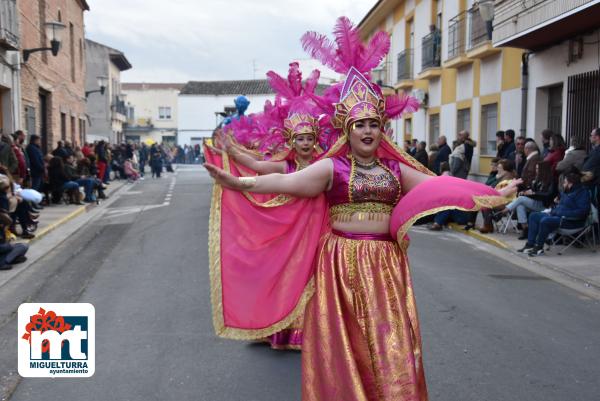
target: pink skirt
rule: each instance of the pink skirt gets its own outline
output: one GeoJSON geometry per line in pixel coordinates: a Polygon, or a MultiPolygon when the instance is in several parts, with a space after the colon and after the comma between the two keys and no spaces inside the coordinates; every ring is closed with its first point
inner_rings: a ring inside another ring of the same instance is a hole
{"type": "Polygon", "coordinates": [[[387,235],[353,234],[334,232],[323,237],[320,244],[315,282],[316,291],[306,308],[302,360],[302,401],[427,401],[427,392],[421,354],[421,341],[406,252],[387,235]]]}

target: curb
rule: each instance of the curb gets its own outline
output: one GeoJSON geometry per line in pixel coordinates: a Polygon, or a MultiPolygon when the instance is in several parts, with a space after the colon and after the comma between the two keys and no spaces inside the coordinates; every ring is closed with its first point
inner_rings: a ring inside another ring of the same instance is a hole
{"type": "MultiPolygon", "coordinates": [[[[99,204],[95,203],[90,203],[80,206],[65,216],[43,228],[36,233],[34,238],[27,240],[17,241],[20,243],[30,244],[41,239],[42,238],[60,226],[81,215],[85,213],[91,209],[99,206],[99,204]]],[[[111,196],[116,194],[120,192],[120,191],[127,186],[123,184],[118,188],[114,190],[110,193],[111,196]]]]}
{"type": "Polygon", "coordinates": [[[450,223],[449,226],[452,230],[469,236],[497,247],[503,249],[510,249],[509,245],[502,241],[477,232],[476,229],[465,230],[459,225],[455,223],[450,223]]]}
{"type": "Polygon", "coordinates": [[[49,233],[61,225],[62,225],[87,211],[87,205],[81,206],[74,210],[70,213],[40,230],[33,239],[25,241],[21,241],[22,243],[26,243],[30,244],[42,238],[49,233]]]}
{"type": "Polygon", "coordinates": [[[476,230],[465,230],[459,225],[454,223],[450,223],[449,228],[458,233],[461,233],[476,239],[494,246],[507,252],[517,257],[524,262],[528,262],[542,268],[562,275],[569,278],[574,281],[582,283],[586,287],[600,291],[600,284],[595,281],[557,266],[544,263],[537,258],[526,258],[512,249],[508,244],[502,241],[474,231],[476,230]]]}

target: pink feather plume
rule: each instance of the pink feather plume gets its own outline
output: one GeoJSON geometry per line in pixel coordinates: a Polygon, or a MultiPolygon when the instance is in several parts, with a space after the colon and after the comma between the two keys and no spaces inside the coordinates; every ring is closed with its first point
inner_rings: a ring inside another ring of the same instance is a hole
{"type": "Polygon", "coordinates": [[[390,38],[388,33],[380,31],[373,36],[366,47],[362,51],[360,64],[356,67],[360,71],[369,71],[379,66],[382,61],[390,50],[391,43],[390,38]]]}
{"type": "Polygon", "coordinates": [[[385,111],[388,118],[393,119],[399,117],[403,113],[408,113],[417,111],[419,107],[419,101],[415,98],[411,96],[403,95],[400,94],[398,95],[387,96],[385,100],[385,111]]]}

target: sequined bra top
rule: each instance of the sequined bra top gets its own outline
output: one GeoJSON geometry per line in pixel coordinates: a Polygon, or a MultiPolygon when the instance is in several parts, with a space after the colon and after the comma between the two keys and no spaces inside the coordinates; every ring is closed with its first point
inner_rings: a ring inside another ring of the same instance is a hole
{"type": "Polygon", "coordinates": [[[400,183],[401,173],[398,161],[386,159],[381,159],[376,162],[384,170],[374,174],[356,169],[351,157],[346,156],[332,158],[334,166],[332,189],[326,192],[331,218],[335,221],[349,221],[354,215],[358,215],[359,220],[374,220],[381,218],[382,214],[389,215],[401,197],[401,187],[400,183]]]}

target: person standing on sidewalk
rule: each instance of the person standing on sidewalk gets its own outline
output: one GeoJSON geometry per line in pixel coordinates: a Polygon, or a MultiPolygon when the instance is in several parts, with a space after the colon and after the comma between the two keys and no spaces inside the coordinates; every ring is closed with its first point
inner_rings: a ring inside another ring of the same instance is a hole
{"type": "Polygon", "coordinates": [[[40,137],[37,135],[32,135],[29,144],[26,149],[27,154],[30,162],[30,166],[31,184],[32,188],[37,191],[41,191],[42,184],[45,173],[45,165],[42,151],[40,145],[40,137]]]}
{"type": "Polygon", "coordinates": [[[104,182],[105,173],[107,168],[108,161],[106,151],[106,145],[103,139],[96,145],[95,152],[97,160],[98,178],[99,179],[104,182]]]}
{"type": "Polygon", "coordinates": [[[144,143],[142,143],[140,148],[139,151],[139,164],[140,176],[144,178],[145,166],[148,161],[149,154],[147,145],[144,143]]]}

